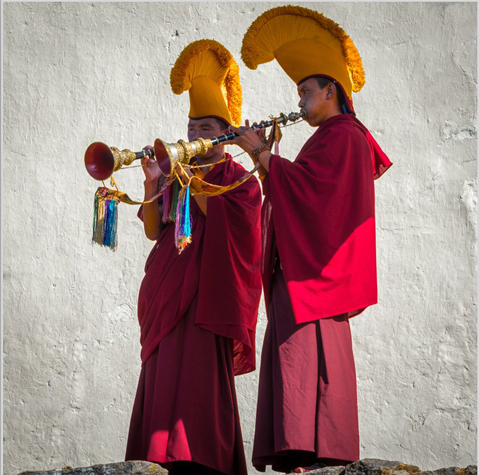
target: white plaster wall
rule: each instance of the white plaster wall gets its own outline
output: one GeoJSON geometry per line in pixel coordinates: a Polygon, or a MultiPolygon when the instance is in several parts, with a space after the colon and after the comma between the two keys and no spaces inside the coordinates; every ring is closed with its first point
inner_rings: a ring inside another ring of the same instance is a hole
{"type": "MultiPolygon", "coordinates": [[[[93,140],[136,151],[160,137],[170,142],[186,137],[187,95],[173,96],[169,87],[169,72],[181,50],[194,39],[213,38],[227,46],[240,64],[244,98],[243,117],[258,120],[275,113],[297,110],[296,88],[274,62],[250,72],[239,59],[242,35],[257,16],[276,3],[8,3],[4,4],[3,45],[3,178],[4,474],[11,475],[23,470],[85,465],[122,460],[140,365],[136,300],[145,260],[152,245],[143,235],[136,207],[120,206],[119,247],[116,253],[90,244],[94,192],[97,185],[84,170],[83,153],[93,140]]],[[[358,376],[362,457],[399,459],[428,468],[476,463],[476,54],[476,3],[309,3],[315,9],[338,21],[353,39],[362,56],[367,76],[366,87],[354,98],[359,118],[369,127],[395,165],[377,184],[377,227],[380,303],[352,322],[358,376]]],[[[247,458],[251,456],[258,372],[236,379],[247,458]]],[[[313,129],[303,124],[285,130],[282,153],[292,159],[313,129]]],[[[132,197],[142,197],[142,173],[136,169],[117,173],[117,184],[132,197]]],[[[263,304],[258,323],[258,351],[266,324],[263,304]]],[[[249,158],[237,159],[249,167],[249,158]]]]}

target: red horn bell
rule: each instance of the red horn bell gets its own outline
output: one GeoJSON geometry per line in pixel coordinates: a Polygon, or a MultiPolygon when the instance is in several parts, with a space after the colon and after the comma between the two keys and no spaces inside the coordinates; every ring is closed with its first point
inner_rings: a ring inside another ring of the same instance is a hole
{"type": "Polygon", "coordinates": [[[106,144],[99,142],[95,142],[88,147],[85,153],[85,165],[88,172],[95,180],[106,180],[113,174],[114,168],[114,156],[110,149],[106,144]]]}
{"type": "Polygon", "coordinates": [[[157,162],[161,172],[168,177],[171,175],[172,171],[171,163],[168,152],[163,141],[157,138],[154,143],[154,151],[157,162]]]}

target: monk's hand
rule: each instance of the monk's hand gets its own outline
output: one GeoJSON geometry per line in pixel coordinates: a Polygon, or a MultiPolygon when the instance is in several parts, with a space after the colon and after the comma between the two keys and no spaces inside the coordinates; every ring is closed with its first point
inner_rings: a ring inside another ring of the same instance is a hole
{"type": "MultiPolygon", "coordinates": [[[[265,129],[264,127],[260,127],[262,128],[255,129],[255,131],[263,144],[264,143],[266,142],[266,136],[265,129]]],[[[258,125],[257,122],[253,122],[253,127],[258,125]]],[[[263,125],[265,122],[266,121],[261,121],[260,125],[263,125]]]]}
{"type": "MultiPolygon", "coordinates": [[[[155,158],[150,157],[146,156],[141,159],[141,163],[142,167],[145,177],[145,183],[156,183],[162,175],[158,164],[155,158]]],[[[154,149],[150,145],[143,148],[146,149],[154,149]]]]}
{"type": "Polygon", "coordinates": [[[238,128],[231,126],[229,128],[230,131],[234,132],[239,135],[232,140],[228,142],[234,144],[239,146],[252,157],[252,151],[256,149],[262,145],[262,141],[261,134],[265,132],[260,129],[253,130],[250,126],[249,120],[245,120],[245,126],[239,127],[238,128]]]}

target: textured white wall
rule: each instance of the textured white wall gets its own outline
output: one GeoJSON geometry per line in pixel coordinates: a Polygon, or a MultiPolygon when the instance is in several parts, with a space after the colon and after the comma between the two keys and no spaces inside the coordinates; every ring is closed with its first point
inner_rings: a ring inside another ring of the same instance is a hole
{"type": "MultiPolygon", "coordinates": [[[[136,299],[146,257],[152,245],[143,235],[136,208],[121,204],[117,253],[90,244],[94,192],[97,185],[84,171],[83,154],[89,143],[99,140],[121,148],[138,150],[158,137],[171,141],[186,137],[187,95],[173,96],[169,87],[169,72],[180,51],[191,41],[212,37],[225,45],[239,61],[244,95],[243,118],[263,119],[273,113],[297,110],[296,88],[274,62],[250,71],[241,63],[239,53],[243,34],[251,22],[274,3],[9,3],[4,5],[4,141],[3,145],[4,351],[4,467],[6,475],[29,469],[84,465],[122,460],[133,399],[140,367],[136,299]]],[[[357,113],[396,164],[377,184],[378,248],[380,303],[352,322],[358,375],[362,456],[400,459],[428,468],[475,463],[476,457],[476,84],[476,3],[312,3],[307,5],[338,21],[352,37],[363,58],[368,82],[355,99],[357,113]]],[[[236,379],[247,457],[251,456],[257,373],[236,379]]],[[[285,131],[281,152],[292,159],[313,129],[302,123],[285,131]]],[[[142,173],[137,169],[118,172],[117,183],[133,197],[142,197],[142,173]]],[[[258,350],[266,323],[263,305],[258,322],[258,350]]],[[[249,158],[237,159],[249,167],[249,158]]]]}

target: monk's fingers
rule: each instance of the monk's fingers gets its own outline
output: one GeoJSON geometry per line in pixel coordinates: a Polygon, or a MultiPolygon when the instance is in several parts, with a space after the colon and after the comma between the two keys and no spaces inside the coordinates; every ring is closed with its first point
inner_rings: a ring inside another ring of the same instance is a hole
{"type": "Polygon", "coordinates": [[[156,160],[153,158],[147,157],[143,157],[141,163],[142,161],[142,165],[145,166],[150,167],[155,165],[156,164],[156,160]]]}
{"type": "MultiPolygon", "coordinates": [[[[251,130],[249,126],[247,125],[245,126],[240,127],[240,136],[244,136],[249,130],[251,130]]],[[[247,120],[246,122],[248,122],[247,120]]]]}
{"type": "Polygon", "coordinates": [[[230,129],[230,132],[235,132],[233,133],[238,134],[227,142],[230,144],[236,144],[237,142],[238,137],[239,139],[239,133],[234,130],[230,129]]]}
{"type": "Polygon", "coordinates": [[[250,129],[248,126],[242,126],[237,128],[235,127],[230,126],[229,129],[230,131],[234,132],[239,136],[241,137],[242,136],[250,129]]]}
{"type": "Polygon", "coordinates": [[[240,132],[240,128],[235,127],[233,126],[229,126],[228,130],[231,132],[233,132],[239,135],[240,135],[239,132],[240,132]]]}

